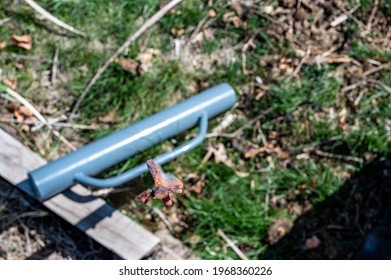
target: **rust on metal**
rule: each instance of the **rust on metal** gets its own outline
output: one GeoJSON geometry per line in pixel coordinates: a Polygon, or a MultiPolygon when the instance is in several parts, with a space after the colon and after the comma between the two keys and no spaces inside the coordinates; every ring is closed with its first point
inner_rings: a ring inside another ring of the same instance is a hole
{"type": "Polygon", "coordinates": [[[166,206],[172,206],[172,193],[183,193],[183,183],[179,179],[174,176],[170,174],[165,174],[160,166],[156,161],[152,160],[148,160],[146,163],[149,170],[152,176],[154,181],[154,185],[152,190],[147,190],[138,195],[137,200],[143,203],[147,203],[151,199],[159,199],[163,201],[166,206]]]}

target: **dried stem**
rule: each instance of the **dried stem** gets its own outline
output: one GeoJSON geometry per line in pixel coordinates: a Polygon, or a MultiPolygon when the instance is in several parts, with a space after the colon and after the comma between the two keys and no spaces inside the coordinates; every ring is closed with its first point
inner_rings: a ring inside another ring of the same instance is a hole
{"type": "Polygon", "coordinates": [[[248,259],[245,254],[241,251],[231,239],[230,240],[220,228],[219,230],[218,228],[217,233],[227,244],[238,256],[240,259],[244,260],[248,260],[248,259]]]}
{"type": "Polygon", "coordinates": [[[57,74],[58,64],[59,48],[56,48],[55,53],[53,59],[52,69],[51,76],[51,85],[53,86],[55,83],[56,78],[57,74]]]}
{"type": "Polygon", "coordinates": [[[61,27],[69,31],[78,35],[84,36],[86,35],[84,32],[80,31],[69,25],[58,19],[52,15],[36,3],[35,1],[31,0],[24,0],[25,2],[37,12],[41,15],[48,20],[61,27]]]}

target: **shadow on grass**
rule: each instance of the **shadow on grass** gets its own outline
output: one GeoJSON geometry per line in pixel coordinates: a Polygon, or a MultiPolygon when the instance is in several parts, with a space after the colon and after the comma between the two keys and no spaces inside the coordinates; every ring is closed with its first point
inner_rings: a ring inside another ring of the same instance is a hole
{"type": "Polygon", "coordinates": [[[295,222],[293,227],[287,235],[267,251],[265,255],[260,256],[261,259],[391,259],[391,156],[377,158],[367,165],[349,179],[339,191],[298,218],[295,222]],[[312,236],[318,237],[321,242],[320,246],[312,250],[305,250],[305,241],[312,236]]]}

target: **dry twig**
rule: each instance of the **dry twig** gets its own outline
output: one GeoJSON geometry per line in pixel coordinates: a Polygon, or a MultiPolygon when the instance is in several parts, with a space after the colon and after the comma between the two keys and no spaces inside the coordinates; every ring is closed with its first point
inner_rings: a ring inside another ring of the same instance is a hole
{"type": "Polygon", "coordinates": [[[168,220],[166,215],[159,209],[155,207],[152,209],[153,213],[154,213],[158,216],[167,227],[171,233],[172,231],[173,233],[173,228],[169,220],[168,220]]]}
{"type": "MultiPolygon", "coordinates": [[[[94,130],[99,129],[99,127],[94,125],[73,124],[62,122],[54,122],[50,119],[47,120],[49,124],[55,127],[68,128],[86,130],[94,130]]],[[[25,120],[21,121],[13,119],[8,119],[2,118],[1,120],[0,118],[0,122],[7,123],[12,123],[25,124],[37,126],[41,125],[42,123],[37,121],[29,120],[25,120]]]]}
{"type": "Polygon", "coordinates": [[[379,66],[380,67],[370,69],[363,73],[363,76],[368,76],[373,74],[377,72],[390,67],[391,65],[391,63],[386,63],[379,66]]]}
{"type": "Polygon", "coordinates": [[[51,76],[51,85],[53,86],[55,83],[57,72],[58,66],[58,62],[59,50],[60,49],[56,48],[55,53],[53,59],[52,69],[51,76]]]}
{"type": "Polygon", "coordinates": [[[338,8],[342,11],[342,12],[358,24],[360,27],[365,29],[366,25],[354,16],[353,17],[353,13],[360,7],[360,4],[358,4],[350,10],[348,11],[343,7],[342,6],[338,8]]]}
{"type": "Polygon", "coordinates": [[[195,36],[199,33],[201,29],[204,25],[206,22],[208,18],[208,16],[206,16],[202,18],[196,27],[191,35],[185,43],[184,46],[185,48],[188,44],[188,43],[192,41],[195,36]]]}
{"type": "Polygon", "coordinates": [[[309,57],[311,53],[311,46],[308,46],[305,56],[302,58],[300,62],[296,68],[287,79],[288,80],[292,79],[294,77],[298,74],[301,69],[303,65],[307,60],[309,57]]]}
{"type": "Polygon", "coordinates": [[[248,259],[245,254],[241,251],[231,239],[230,240],[220,228],[219,230],[218,228],[217,233],[227,244],[237,255],[240,259],[244,260],[248,260],[248,259]]]}
{"type": "Polygon", "coordinates": [[[347,161],[356,162],[360,164],[361,164],[365,161],[362,159],[357,157],[344,155],[334,154],[326,152],[319,150],[315,150],[315,152],[317,155],[329,158],[341,160],[347,161]]]}
{"type": "Polygon", "coordinates": [[[372,23],[376,14],[378,8],[379,2],[379,0],[375,0],[374,3],[372,11],[367,23],[366,28],[367,28],[367,32],[371,32],[370,31],[372,27],[372,23]]]}
{"type": "Polygon", "coordinates": [[[391,93],[391,87],[390,87],[384,83],[380,81],[371,79],[366,80],[371,83],[374,83],[378,85],[388,92],[390,95],[391,93]]]}
{"type": "Polygon", "coordinates": [[[25,2],[37,12],[45,18],[57,25],[69,31],[78,35],[84,36],[86,35],[84,32],[80,31],[69,25],[58,19],[52,15],[40,6],[34,1],[32,0],[24,0],[25,2]]]}
{"type": "Polygon", "coordinates": [[[77,111],[84,99],[87,94],[100,77],[106,70],[114,61],[126,48],[146,31],[156,23],[167,13],[173,8],[183,0],[173,0],[163,7],[143,24],[136,32],[129,36],[120,48],[118,48],[116,52],[106,61],[102,67],[100,67],[88,84],[77,101],[71,113],[69,119],[70,123],[73,119],[77,111]]]}
{"type": "Polygon", "coordinates": [[[270,107],[252,119],[250,120],[244,125],[232,133],[227,134],[221,133],[210,133],[206,135],[206,138],[218,137],[235,138],[239,137],[244,130],[250,127],[255,123],[270,113],[274,111],[274,107],[270,107]]]}

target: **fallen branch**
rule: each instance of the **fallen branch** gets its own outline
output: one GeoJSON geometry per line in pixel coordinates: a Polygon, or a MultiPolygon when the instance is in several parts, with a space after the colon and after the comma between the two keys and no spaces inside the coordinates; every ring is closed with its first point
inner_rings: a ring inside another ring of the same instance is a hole
{"type": "Polygon", "coordinates": [[[338,154],[334,154],[326,152],[319,150],[315,150],[315,154],[319,156],[325,157],[333,159],[341,160],[346,161],[357,162],[355,163],[363,164],[364,160],[360,158],[352,156],[342,155],[338,154]]]}
{"type": "Polygon", "coordinates": [[[248,260],[248,259],[245,254],[241,251],[231,239],[230,240],[220,228],[219,230],[218,228],[217,233],[227,244],[237,255],[240,259],[244,260],[248,260]]]}
{"type": "Polygon", "coordinates": [[[80,31],[69,25],[58,19],[52,15],[36,3],[35,1],[31,0],[24,0],[25,2],[37,12],[41,15],[48,20],[61,27],[71,32],[79,35],[83,36],[87,35],[84,32],[80,31]]]}
{"type": "MultiPolygon", "coordinates": [[[[71,124],[70,123],[60,122],[54,122],[49,119],[47,120],[49,124],[55,127],[68,128],[86,130],[94,130],[99,129],[99,127],[94,125],[71,124]]],[[[42,123],[37,121],[31,120],[24,120],[20,121],[13,119],[6,119],[2,118],[1,120],[0,118],[0,122],[6,123],[10,123],[25,124],[37,126],[41,124],[42,123]]]]}
{"type": "Polygon", "coordinates": [[[173,8],[183,0],[173,0],[164,6],[156,13],[143,24],[134,34],[130,35],[120,48],[118,48],[116,52],[105,62],[103,66],[99,68],[82,93],[76,103],[71,113],[69,119],[70,123],[72,121],[77,111],[84,99],[87,94],[93,86],[101,76],[106,70],[114,61],[126,48],[146,31],[156,23],[167,13],[173,8]]]}

